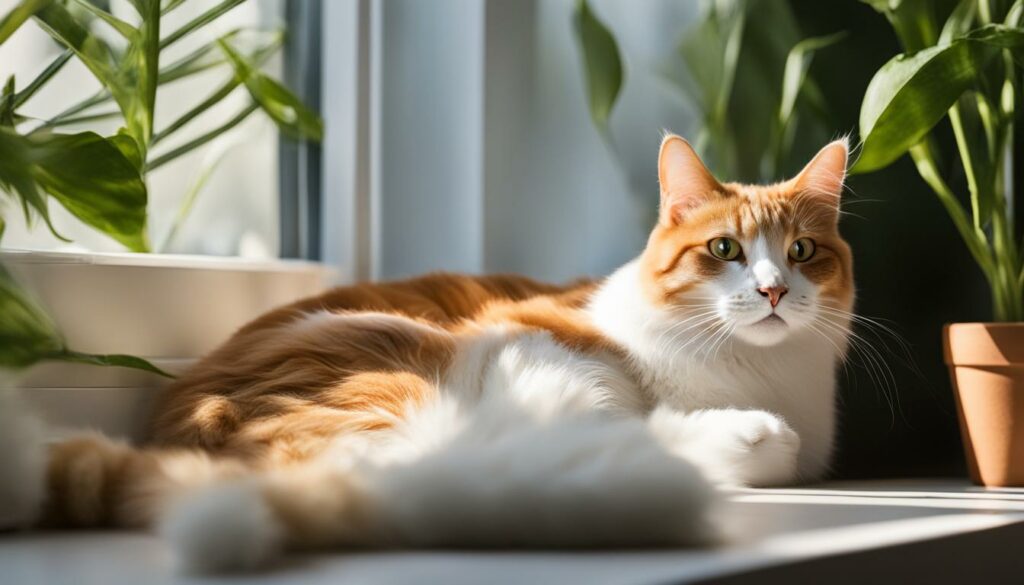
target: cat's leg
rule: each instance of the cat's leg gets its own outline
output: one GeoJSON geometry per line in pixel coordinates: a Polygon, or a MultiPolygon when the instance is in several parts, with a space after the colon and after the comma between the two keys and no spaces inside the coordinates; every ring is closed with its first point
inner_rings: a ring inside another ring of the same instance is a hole
{"type": "Polygon", "coordinates": [[[711,482],[727,485],[760,487],[791,484],[799,480],[797,469],[797,457],[800,447],[800,438],[783,419],[772,413],[760,410],[716,409],[700,410],[684,413],[660,407],[649,416],[648,423],[651,429],[668,450],[698,466],[711,482]]]}

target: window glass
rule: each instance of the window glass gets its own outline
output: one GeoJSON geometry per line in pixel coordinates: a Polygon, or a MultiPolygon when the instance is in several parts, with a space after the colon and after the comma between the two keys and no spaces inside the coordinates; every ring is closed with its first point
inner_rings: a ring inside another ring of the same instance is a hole
{"type": "MultiPolygon", "coordinates": [[[[277,133],[274,125],[258,111],[234,129],[149,174],[149,235],[154,251],[259,257],[277,256],[278,245],[278,186],[277,133]],[[170,242],[167,238],[185,198],[206,167],[217,162],[189,212],[170,242]]],[[[0,193],[4,217],[8,224],[2,242],[4,247],[55,250],[123,251],[121,244],[79,222],[51,198],[49,207],[56,228],[73,242],[69,244],[54,237],[44,225],[27,226],[16,201],[0,193]]],[[[236,28],[275,30],[283,27],[281,0],[249,0],[161,53],[163,67],[236,28]]],[[[22,88],[63,51],[35,22],[27,22],[0,47],[0,75],[4,81],[13,74],[22,88]]],[[[50,83],[18,110],[23,114],[45,120],[95,94],[101,86],[81,63],[73,58],[50,83]]],[[[158,132],[211,94],[233,75],[226,64],[159,88],[154,126],[158,132]]],[[[245,90],[240,88],[163,142],[155,150],[162,152],[177,147],[229,120],[250,102],[245,90]]],[[[162,19],[163,36],[212,7],[212,2],[187,1],[162,19]]],[[[60,131],[73,132],[92,130],[108,136],[118,131],[117,119],[67,126],[60,131]]],[[[114,14],[130,22],[135,15],[125,0],[116,0],[109,5],[114,14]]],[[[263,66],[274,77],[280,79],[280,51],[263,66]]],[[[17,0],[0,0],[0,16],[17,6],[17,0]]],[[[109,104],[89,112],[101,112],[112,108],[109,104]]]]}

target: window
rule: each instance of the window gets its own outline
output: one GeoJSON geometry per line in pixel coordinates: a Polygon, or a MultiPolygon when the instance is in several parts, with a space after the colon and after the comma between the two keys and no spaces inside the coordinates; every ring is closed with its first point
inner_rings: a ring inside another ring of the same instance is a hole
{"type": "MultiPolygon", "coordinates": [[[[281,249],[279,202],[278,131],[266,116],[254,115],[217,139],[153,171],[149,176],[149,235],[154,251],[270,258],[278,256],[281,249]],[[193,207],[169,242],[168,237],[181,209],[183,200],[210,165],[215,166],[193,207]]],[[[5,198],[4,216],[9,224],[3,239],[3,247],[53,250],[124,251],[120,244],[76,220],[54,200],[49,206],[55,225],[72,243],[61,242],[41,224],[29,229],[16,205],[5,198]]],[[[284,0],[249,0],[168,48],[160,57],[164,67],[230,31],[241,27],[272,31],[285,26],[284,0]]],[[[0,47],[0,76],[13,75],[22,87],[64,50],[33,22],[28,22],[0,47]]],[[[101,86],[81,62],[73,58],[49,84],[20,109],[24,114],[46,119],[93,95],[101,86]]],[[[166,127],[233,76],[230,66],[220,66],[160,87],[155,116],[156,131],[166,127]]],[[[169,150],[221,124],[247,105],[248,96],[241,86],[228,97],[193,120],[159,146],[160,150],[169,150]]],[[[210,9],[212,2],[185,2],[161,20],[165,35],[210,9]]],[[[62,126],[61,131],[93,130],[107,136],[117,132],[118,121],[100,120],[62,126]]],[[[136,15],[124,0],[115,0],[108,5],[112,13],[128,21],[136,15]]],[[[281,50],[264,65],[275,79],[282,79],[282,54],[281,50]]],[[[0,0],[0,14],[5,14],[17,4],[17,0],[0,0]]],[[[87,111],[90,115],[112,110],[110,103],[87,111]]],[[[95,27],[113,43],[117,40],[110,30],[95,27]]]]}

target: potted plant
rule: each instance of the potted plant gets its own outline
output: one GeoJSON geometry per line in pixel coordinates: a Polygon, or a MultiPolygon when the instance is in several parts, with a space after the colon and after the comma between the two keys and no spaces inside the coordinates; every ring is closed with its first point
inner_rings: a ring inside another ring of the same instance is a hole
{"type": "Polygon", "coordinates": [[[864,0],[886,16],[905,50],[877,71],[865,92],[859,120],[862,149],[851,173],[863,173],[882,169],[908,152],[921,176],[938,196],[990,286],[994,321],[987,323],[956,323],[944,327],[945,359],[950,369],[957,399],[960,426],[971,477],[976,483],[992,486],[1024,485],[1024,259],[1013,215],[1014,125],[1018,123],[1024,41],[1024,31],[1020,27],[1024,4],[983,0],[963,0],[943,15],[936,3],[916,0],[864,0]],[[946,119],[952,128],[968,194],[961,199],[942,172],[935,133],[938,125],[946,119]]]}
{"type": "MultiPolygon", "coordinates": [[[[35,389],[28,396],[64,405],[61,422],[76,423],[75,417],[117,393],[159,386],[153,374],[180,369],[227,337],[238,326],[274,306],[322,291],[330,271],[315,263],[147,254],[153,250],[147,219],[150,172],[211,142],[253,115],[264,114],[286,135],[301,140],[321,140],[322,120],[284,86],[261,71],[260,66],[283,46],[284,30],[235,29],[172,61],[164,53],[245,1],[225,0],[206,4],[206,9],[169,31],[168,16],[190,5],[183,0],[134,0],[124,5],[128,13],[114,14],[92,0],[21,0],[6,14],[0,14],[0,45],[22,26],[38,26],[65,49],[28,84],[8,77],[0,95],[0,193],[60,239],[65,239],[49,218],[48,202],[55,201],[79,221],[121,243],[129,253],[102,254],[3,250],[0,258],[0,369],[32,368],[18,377],[18,385],[35,389]],[[39,121],[20,112],[71,59],[78,59],[100,83],[102,89],[55,115],[39,121]],[[225,80],[168,125],[156,128],[154,117],[162,87],[220,67],[225,80]],[[191,122],[236,92],[247,96],[247,104],[212,128],[191,122]],[[114,120],[121,129],[112,135],[64,129],[114,120]],[[116,368],[86,368],[81,363],[120,366],[116,368]]],[[[213,167],[199,168],[172,227],[159,239],[169,241],[189,211],[213,167]]],[[[111,429],[104,429],[131,435],[134,427],[111,429]]]]}

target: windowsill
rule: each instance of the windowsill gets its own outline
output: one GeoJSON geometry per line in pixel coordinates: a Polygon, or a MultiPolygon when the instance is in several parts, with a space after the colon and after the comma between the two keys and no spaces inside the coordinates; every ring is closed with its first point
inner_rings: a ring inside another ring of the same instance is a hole
{"type": "MultiPolygon", "coordinates": [[[[731,530],[743,535],[743,540],[716,549],[595,552],[488,552],[446,551],[317,554],[294,558],[258,579],[264,584],[425,583],[603,583],[607,584],[819,582],[840,583],[968,582],[983,578],[988,582],[1012,581],[1023,570],[1018,544],[1024,540],[1024,489],[986,490],[969,485],[963,480],[890,480],[824,484],[810,488],[747,490],[732,495],[723,510],[731,530]]],[[[135,533],[73,533],[8,535],[0,539],[0,585],[43,582],[55,585],[100,582],[115,585],[146,582],[151,584],[200,582],[175,576],[166,548],[154,537],[135,533]]]]}
{"type": "Polygon", "coordinates": [[[223,256],[143,253],[81,252],[19,249],[15,248],[0,249],[0,261],[7,262],[41,264],[101,265],[226,270],[291,272],[289,271],[321,271],[329,274],[330,270],[315,262],[292,259],[264,259],[233,256],[223,256]]]}

